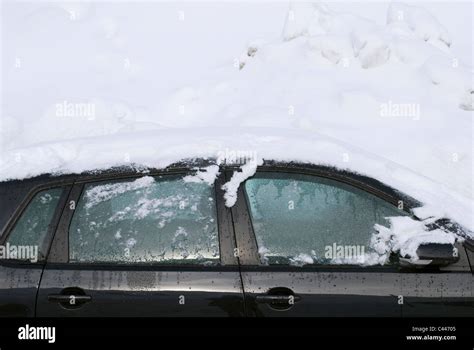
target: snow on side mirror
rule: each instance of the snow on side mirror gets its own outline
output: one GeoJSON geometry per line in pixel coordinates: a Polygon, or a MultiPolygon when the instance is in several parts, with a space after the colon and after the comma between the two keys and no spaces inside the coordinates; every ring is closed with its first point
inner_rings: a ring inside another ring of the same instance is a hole
{"type": "Polygon", "coordinates": [[[417,257],[400,256],[399,260],[401,266],[421,267],[424,266],[444,266],[452,264],[458,261],[459,259],[458,249],[452,244],[442,243],[423,243],[418,246],[416,253],[417,257]]]}

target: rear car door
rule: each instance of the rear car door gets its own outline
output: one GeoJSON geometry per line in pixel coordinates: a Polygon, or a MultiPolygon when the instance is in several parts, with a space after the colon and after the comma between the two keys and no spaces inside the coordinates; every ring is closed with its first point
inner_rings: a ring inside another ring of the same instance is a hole
{"type": "Polygon", "coordinates": [[[75,184],[60,222],[42,278],[37,303],[37,316],[46,316],[243,316],[243,294],[237,261],[234,255],[234,242],[230,214],[216,198],[223,198],[217,194],[219,186],[181,170],[152,175],[121,179],[114,178],[75,184]]]}
{"type": "Polygon", "coordinates": [[[35,317],[35,308],[36,298],[45,261],[51,243],[51,239],[57,225],[70,189],[68,185],[61,186],[57,184],[39,185],[28,180],[2,184],[0,193],[1,201],[0,210],[2,214],[10,213],[0,239],[0,317],[35,317]]]}
{"type": "Polygon", "coordinates": [[[398,300],[402,290],[401,275],[394,264],[388,263],[382,266],[362,266],[375,257],[369,246],[374,224],[387,224],[385,217],[389,216],[408,215],[396,207],[373,195],[353,186],[326,177],[298,173],[294,171],[261,171],[240,186],[236,207],[232,210],[240,259],[247,311],[250,316],[322,316],[326,317],[341,316],[377,316],[392,317],[401,316],[401,304],[398,300]]]}

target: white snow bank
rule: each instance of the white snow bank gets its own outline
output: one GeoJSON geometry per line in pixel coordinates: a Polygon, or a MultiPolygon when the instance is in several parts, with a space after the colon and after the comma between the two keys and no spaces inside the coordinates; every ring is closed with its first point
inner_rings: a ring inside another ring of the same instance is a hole
{"type": "Polygon", "coordinates": [[[428,41],[436,45],[442,44],[450,48],[452,42],[449,34],[446,28],[433,16],[425,9],[417,6],[412,6],[401,3],[392,3],[389,8],[387,16],[387,24],[395,26],[397,30],[409,32],[426,41],[428,41]]]}

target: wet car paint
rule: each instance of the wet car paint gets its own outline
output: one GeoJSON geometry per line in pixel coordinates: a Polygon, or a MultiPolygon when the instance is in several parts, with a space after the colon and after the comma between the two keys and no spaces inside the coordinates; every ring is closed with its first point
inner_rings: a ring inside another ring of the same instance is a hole
{"type": "MultiPolygon", "coordinates": [[[[472,251],[463,251],[460,262],[447,268],[436,271],[380,271],[356,270],[352,271],[289,269],[285,271],[256,265],[252,258],[257,252],[248,250],[252,239],[246,226],[241,223],[248,218],[248,213],[237,208],[231,209],[222,209],[232,222],[232,234],[219,232],[225,241],[237,241],[240,266],[228,257],[221,268],[196,268],[178,269],[147,267],[142,269],[135,267],[76,267],[54,261],[47,263],[43,273],[44,263],[30,264],[0,261],[0,316],[32,317],[37,316],[216,316],[279,316],[299,317],[304,316],[384,316],[388,317],[413,316],[474,316],[474,308],[472,267],[469,263],[468,256],[474,261],[472,251]],[[268,304],[256,302],[256,297],[276,288],[286,288],[301,298],[286,310],[276,309],[268,304]],[[71,291],[69,287],[91,297],[91,301],[71,307],[47,300],[49,296],[71,291]]],[[[71,185],[72,176],[62,178],[46,177],[11,183],[0,183],[0,191],[9,195],[2,198],[2,208],[7,208],[2,213],[2,234],[19,206],[26,201],[37,186],[53,182],[57,186],[71,185]]],[[[97,175],[87,175],[83,180],[96,179],[97,175]]],[[[116,176],[120,177],[125,175],[119,171],[116,176]]]]}

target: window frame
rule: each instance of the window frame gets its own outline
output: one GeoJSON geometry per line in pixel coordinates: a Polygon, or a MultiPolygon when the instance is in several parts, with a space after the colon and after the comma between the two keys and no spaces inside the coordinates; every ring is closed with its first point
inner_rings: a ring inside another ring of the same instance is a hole
{"type": "MultiPolygon", "coordinates": [[[[308,271],[318,271],[323,272],[327,271],[356,272],[382,272],[391,272],[399,271],[399,264],[364,266],[352,264],[342,265],[320,265],[316,264],[312,265],[295,266],[289,265],[266,265],[261,262],[258,252],[258,245],[251,218],[249,205],[245,191],[245,181],[239,185],[237,201],[232,210],[232,214],[235,221],[235,233],[240,255],[239,254],[241,264],[249,271],[297,271],[301,272],[308,271]]],[[[258,166],[257,174],[272,173],[277,173],[314,176],[328,179],[357,188],[375,196],[391,205],[397,206],[399,200],[403,200],[404,204],[403,211],[415,219],[417,219],[413,213],[411,205],[404,200],[403,195],[396,197],[389,193],[364,182],[352,176],[348,176],[341,172],[333,171],[327,169],[266,165],[258,166]]],[[[229,180],[232,175],[232,171],[228,170],[225,174],[229,180]]]]}
{"type": "Polygon", "coordinates": [[[73,269],[116,270],[157,270],[178,271],[203,270],[207,271],[212,270],[226,270],[226,267],[233,267],[238,266],[238,262],[233,253],[235,246],[235,242],[230,214],[226,209],[222,200],[223,196],[221,187],[223,183],[222,170],[220,175],[216,178],[214,185],[219,251],[219,263],[215,265],[191,264],[168,264],[160,262],[144,262],[136,263],[114,262],[69,262],[69,230],[75,210],[69,209],[69,205],[73,200],[76,205],[80,199],[85,185],[107,181],[116,181],[131,180],[146,176],[150,176],[154,177],[179,175],[184,176],[195,174],[195,168],[177,168],[160,171],[151,171],[144,173],[137,172],[128,174],[125,173],[94,176],[77,179],[69,194],[67,201],[68,205],[62,214],[51,249],[48,259],[48,266],[55,268],[73,269]]]}
{"type": "Polygon", "coordinates": [[[33,187],[29,191],[21,203],[18,205],[13,214],[7,222],[3,233],[0,239],[0,245],[5,246],[18,222],[27,209],[31,204],[33,200],[39,193],[47,190],[60,188],[62,191],[50,223],[49,223],[47,231],[41,246],[38,250],[39,252],[43,251],[44,255],[38,257],[38,261],[32,262],[10,259],[0,259],[0,265],[6,264],[7,265],[42,265],[47,261],[58,225],[64,209],[68,197],[71,190],[73,181],[55,181],[33,187]]]}

